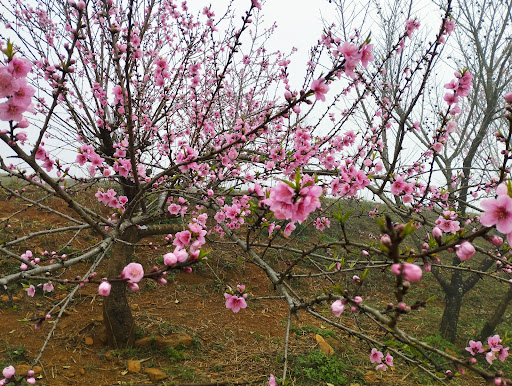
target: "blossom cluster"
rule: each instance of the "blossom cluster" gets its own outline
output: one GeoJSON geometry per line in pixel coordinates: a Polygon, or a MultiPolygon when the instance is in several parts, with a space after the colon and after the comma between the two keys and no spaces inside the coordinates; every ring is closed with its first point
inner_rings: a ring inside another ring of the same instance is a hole
{"type": "Polygon", "coordinates": [[[12,121],[17,122],[17,127],[21,128],[25,128],[29,126],[29,122],[22,114],[32,110],[31,98],[35,95],[35,90],[32,86],[28,85],[26,77],[31,70],[32,64],[28,59],[16,57],[14,57],[5,65],[0,65],[0,98],[8,98],[6,102],[0,103],[0,120],[5,121],[12,121]]]}
{"type": "Polygon", "coordinates": [[[235,292],[229,285],[228,290],[223,294],[226,300],[225,305],[227,309],[231,309],[235,314],[241,310],[239,309],[245,309],[247,306],[246,300],[247,296],[245,285],[237,285],[235,292]]]}
{"type": "MultiPolygon", "coordinates": [[[[16,370],[15,370],[14,366],[11,365],[4,368],[2,372],[4,379],[0,380],[0,386],[6,385],[12,382],[16,384],[18,384],[15,377],[16,370]]],[[[35,373],[33,370],[29,370],[26,375],[23,376],[28,384],[34,384],[36,383],[36,379],[34,377],[35,373]]]]}
{"type": "Polygon", "coordinates": [[[393,362],[393,358],[388,352],[385,357],[383,353],[375,348],[372,348],[370,356],[370,359],[371,363],[377,363],[376,370],[385,371],[390,367],[392,368],[394,366],[393,362]],[[384,358],[384,363],[383,361],[384,358]]]}
{"type": "Polygon", "coordinates": [[[503,363],[508,356],[509,347],[503,347],[502,340],[499,335],[495,335],[487,339],[488,347],[484,350],[481,341],[477,341],[469,340],[469,346],[464,349],[472,355],[470,362],[474,364],[477,360],[474,358],[477,354],[481,354],[485,353],[485,358],[488,363],[492,364],[494,360],[498,359],[503,363]]]}
{"type": "Polygon", "coordinates": [[[261,202],[269,206],[270,210],[274,212],[274,217],[279,220],[290,220],[293,222],[297,221],[300,223],[304,222],[311,212],[321,207],[319,198],[322,193],[322,188],[314,183],[313,179],[308,176],[304,176],[301,182],[294,185],[281,180],[275,187],[270,190],[270,196],[261,202]]]}

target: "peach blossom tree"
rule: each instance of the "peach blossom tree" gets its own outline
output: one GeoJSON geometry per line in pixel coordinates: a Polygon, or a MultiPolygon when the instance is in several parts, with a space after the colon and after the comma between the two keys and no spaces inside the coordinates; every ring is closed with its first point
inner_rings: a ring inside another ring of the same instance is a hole
{"type": "MultiPolygon", "coordinates": [[[[284,349],[283,383],[287,376],[288,340],[292,316],[303,311],[370,345],[369,361],[383,371],[399,362],[417,366],[439,382],[469,370],[498,385],[507,381],[503,374],[490,371],[481,363],[505,360],[509,353],[506,341],[495,335],[486,343],[471,341],[465,356],[457,356],[430,346],[400,324],[402,320],[426,306],[426,299],[410,299],[409,290],[434,266],[443,266],[439,256],[447,254],[463,262],[471,259],[476,249],[495,259],[495,271],[479,272],[509,285],[510,266],[499,250],[503,241],[492,229],[509,234],[511,189],[507,182],[511,118],[504,113],[508,131],[497,136],[504,151],[502,173],[489,184],[489,196],[482,219],[455,212],[445,186],[436,186],[434,161],[454,127],[458,101],[467,96],[472,84],[472,74],[464,68],[455,74],[439,112],[440,121],[413,161],[403,153],[417,125],[407,125],[435,68],[436,60],[453,29],[450,1],[443,7],[441,24],[432,41],[425,44],[409,74],[392,99],[373,85],[383,82],[384,65],[407,45],[420,23],[413,18],[406,21],[396,43],[382,56],[373,55],[371,41],[356,31],[346,39],[329,30],[323,32],[306,66],[303,87],[296,90],[290,81],[290,56],[266,50],[264,44],[273,29],[261,32],[259,16],[265,6],[256,0],[247,3],[241,20],[231,8],[220,17],[208,6],[195,16],[184,2],[141,0],[46,0],[30,5],[12,0],[2,6],[2,19],[7,31],[1,47],[4,55],[0,67],[0,138],[6,151],[0,158],[2,173],[21,182],[23,190],[1,183],[5,192],[61,219],[63,224],[21,235],[11,233],[0,248],[3,256],[17,266],[16,272],[1,274],[0,283],[7,292],[9,284],[22,283],[28,296],[54,291],[58,282],[73,286],[67,296],[34,321],[37,329],[47,318],[59,319],[72,297],[84,286],[94,286],[103,298],[103,313],[110,346],[127,348],[134,343],[135,327],[126,294],[138,290],[141,280],[154,280],[164,286],[168,270],[189,271],[209,258],[207,240],[229,239],[250,263],[263,271],[289,312],[284,349]],[[377,208],[370,213],[381,227],[367,240],[349,235],[350,215],[333,209],[333,201],[358,198],[371,193],[395,215],[407,215],[410,220],[403,222],[377,208]],[[384,275],[393,288],[383,307],[361,296],[365,284],[384,275]],[[143,245],[158,249],[164,263],[150,268],[134,260],[134,249],[143,245]],[[58,233],[69,241],[57,252],[37,250],[39,238],[58,233]],[[432,352],[445,359],[442,365],[386,343],[387,335],[418,352],[432,352]],[[305,297],[299,295],[293,278],[306,278],[323,290],[305,297]],[[349,312],[358,318],[367,318],[378,328],[355,330],[341,318],[349,312]],[[87,263],[87,269],[74,280],[60,278],[61,272],[80,263],[87,263]],[[75,240],[88,234],[92,244],[70,254],[61,252],[75,240]],[[405,115],[397,116],[392,101],[408,94],[405,115]],[[413,233],[425,238],[420,251],[404,246],[413,233]],[[335,241],[322,240],[322,232],[335,224],[340,228],[335,241]],[[309,227],[317,235],[310,241],[298,240],[298,235],[309,227]],[[394,153],[384,145],[383,135],[394,136],[394,153]],[[443,214],[433,221],[423,213],[437,209],[443,214]],[[26,190],[36,189],[44,199],[33,199],[26,190]],[[281,259],[269,259],[269,251],[279,251],[281,259]],[[92,201],[83,202],[79,196],[90,193],[92,201]],[[477,246],[476,239],[490,240],[485,246],[477,246]],[[159,238],[160,244],[149,244],[149,238],[159,238]]],[[[242,313],[252,299],[244,283],[228,287],[224,296],[227,308],[242,313]]],[[[14,374],[12,367],[5,367],[3,384],[35,381],[32,374],[14,374]]],[[[24,214],[23,209],[2,220],[7,230],[11,219],[24,214]]],[[[509,94],[502,107],[511,110],[509,94]]],[[[462,265],[453,269],[471,270],[462,265]]]]}

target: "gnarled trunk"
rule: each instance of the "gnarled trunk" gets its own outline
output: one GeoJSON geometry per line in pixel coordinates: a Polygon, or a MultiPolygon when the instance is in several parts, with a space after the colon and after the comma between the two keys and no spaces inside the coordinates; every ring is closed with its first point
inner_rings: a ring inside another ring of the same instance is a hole
{"type": "MultiPolygon", "coordinates": [[[[112,347],[117,348],[125,348],[133,346],[135,339],[135,323],[128,302],[126,294],[126,284],[123,282],[112,282],[111,287],[110,296],[104,297],[103,308],[103,314],[107,337],[108,344],[112,347]]],[[[126,265],[132,261],[134,248],[131,244],[137,242],[137,231],[135,227],[129,227],[120,238],[122,241],[118,242],[113,246],[107,270],[107,276],[113,278],[118,277],[126,265]]]]}
{"type": "Polygon", "coordinates": [[[481,331],[480,338],[483,341],[487,341],[487,338],[493,334],[496,328],[501,322],[507,308],[512,299],[512,286],[509,286],[508,290],[503,297],[497,307],[493,315],[485,324],[481,331]]]}
{"type": "Polygon", "coordinates": [[[440,333],[443,338],[453,343],[455,342],[457,335],[458,321],[464,295],[464,292],[456,290],[445,293],[445,308],[442,319],[440,327],[440,333]]]}

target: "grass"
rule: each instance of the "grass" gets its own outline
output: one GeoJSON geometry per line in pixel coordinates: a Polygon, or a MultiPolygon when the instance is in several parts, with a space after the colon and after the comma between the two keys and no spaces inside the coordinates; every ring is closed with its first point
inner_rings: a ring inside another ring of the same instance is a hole
{"type": "Polygon", "coordinates": [[[306,325],[301,327],[295,326],[291,326],[291,331],[295,333],[296,335],[301,336],[308,334],[317,334],[325,338],[330,337],[336,337],[336,334],[334,330],[328,329],[324,329],[317,327],[313,325],[306,325]]]}
{"type": "Polygon", "coordinates": [[[334,385],[344,385],[349,383],[349,379],[345,376],[349,367],[336,356],[329,356],[319,350],[315,350],[307,354],[295,357],[293,371],[293,375],[301,385],[317,385],[321,384],[320,382],[333,384],[334,385]]]}

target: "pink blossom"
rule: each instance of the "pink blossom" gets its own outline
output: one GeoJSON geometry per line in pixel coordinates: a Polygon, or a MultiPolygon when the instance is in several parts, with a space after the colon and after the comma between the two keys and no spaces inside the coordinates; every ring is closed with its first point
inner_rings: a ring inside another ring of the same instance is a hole
{"type": "Polygon", "coordinates": [[[469,343],[469,347],[466,347],[465,350],[469,352],[473,356],[474,356],[478,353],[483,353],[484,351],[482,347],[482,343],[480,341],[476,341],[470,340],[469,343]]]}
{"type": "Polygon", "coordinates": [[[27,106],[31,104],[31,99],[35,94],[35,90],[32,86],[28,85],[25,79],[21,80],[21,78],[18,82],[18,88],[13,94],[13,101],[16,105],[21,106],[27,106]]]}
{"type": "Polygon", "coordinates": [[[490,364],[492,365],[493,362],[496,358],[496,351],[490,350],[492,351],[487,352],[485,356],[486,361],[490,364]]]}
{"type": "Polygon", "coordinates": [[[186,246],[190,243],[191,239],[191,235],[190,231],[186,230],[187,231],[183,231],[176,233],[173,243],[176,246],[182,247],[182,248],[186,246]]]}
{"type": "Polygon", "coordinates": [[[500,336],[496,334],[497,335],[491,336],[493,337],[488,337],[488,344],[490,348],[491,349],[498,350],[502,348],[501,343],[502,342],[500,336]]]}
{"type": "Polygon", "coordinates": [[[230,309],[235,313],[239,312],[241,308],[242,309],[246,309],[247,305],[244,297],[240,297],[226,293],[224,295],[226,300],[225,304],[226,308],[230,309]]]}
{"type": "Polygon", "coordinates": [[[285,235],[289,237],[293,231],[294,229],[295,231],[296,227],[293,222],[289,222],[285,227],[284,231],[283,232],[285,235]]]}
{"type": "Polygon", "coordinates": [[[387,353],[385,358],[385,362],[389,367],[393,367],[394,366],[393,361],[394,358],[388,353],[387,353]]]}
{"type": "Polygon", "coordinates": [[[8,67],[9,70],[15,78],[23,78],[27,76],[30,71],[32,67],[32,63],[27,59],[25,58],[15,57],[9,62],[8,67]]]}
{"type": "Polygon", "coordinates": [[[261,10],[261,5],[259,1],[260,0],[251,0],[254,7],[260,10],[261,10]]]}
{"type": "Polygon", "coordinates": [[[29,287],[25,289],[26,292],[28,296],[33,297],[34,297],[35,293],[35,287],[32,285],[29,286],[29,287]]]}
{"type": "Polygon", "coordinates": [[[420,267],[414,264],[408,263],[397,263],[392,265],[391,270],[393,274],[398,275],[402,274],[405,280],[413,282],[419,281],[422,276],[422,271],[420,267]]]}
{"type": "Polygon", "coordinates": [[[371,52],[373,48],[373,44],[370,44],[364,43],[361,50],[361,63],[364,68],[367,68],[368,63],[374,60],[374,58],[371,52]]]}
{"type": "Polygon", "coordinates": [[[176,255],[174,253],[170,252],[171,253],[168,253],[163,256],[165,266],[166,265],[171,266],[177,263],[178,260],[176,255]]]}
{"type": "Polygon", "coordinates": [[[50,292],[52,292],[54,289],[54,285],[53,287],[52,283],[48,282],[43,285],[43,291],[50,292]]]}
{"type": "Polygon", "coordinates": [[[111,285],[108,281],[104,281],[99,285],[98,290],[99,295],[104,296],[108,296],[110,295],[111,285]]]}
{"type": "Polygon", "coordinates": [[[128,283],[137,283],[143,278],[144,274],[143,268],[141,264],[132,262],[127,265],[123,270],[120,276],[123,279],[128,279],[128,283]]]}
{"type": "Polygon", "coordinates": [[[17,104],[13,101],[13,97],[6,102],[0,104],[0,120],[5,121],[13,121],[20,122],[23,118],[22,114],[28,109],[17,104]]]}
{"type": "Polygon", "coordinates": [[[451,19],[448,20],[447,19],[444,25],[445,29],[445,31],[444,32],[449,35],[454,31],[455,27],[455,20],[451,19]]]}
{"type": "Polygon", "coordinates": [[[416,20],[406,20],[406,33],[409,38],[411,38],[413,32],[420,27],[420,22],[416,20]]]}
{"type": "Polygon", "coordinates": [[[340,301],[339,299],[334,302],[333,302],[331,306],[331,310],[334,316],[336,317],[340,317],[340,316],[343,312],[345,309],[345,304],[341,299],[340,301]]]}
{"type": "Polygon", "coordinates": [[[169,204],[168,210],[171,215],[176,215],[180,213],[181,206],[174,203],[173,202],[170,206],[169,204]]]}
{"type": "Polygon", "coordinates": [[[320,78],[318,79],[313,81],[311,85],[311,90],[314,91],[315,96],[316,100],[326,101],[325,94],[329,91],[329,87],[326,82],[324,78],[320,78]]]}
{"type": "Polygon", "coordinates": [[[501,362],[504,362],[505,360],[509,355],[509,352],[508,354],[509,347],[505,347],[507,348],[502,348],[499,352],[498,357],[501,362]]]}
{"type": "Polygon", "coordinates": [[[12,378],[15,374],[15,368],[11,365],[12,366],[5,367],[2,372],[3,376],[7,379],[8,379],[12,378]]]}
{"type": "Polygon", "coordinates": [[[485,226],[491,226],[496,225],[496,229],[500,232],[506,234],[512,232],[512,198],[507,195],[500,195],[496,198],[491,198],[482,200],[481,205],[485,212],[480,217],[480,222],[485,226]]]}
{"type": "Polygon", "coordinates": [[[469,242],[465,241],[459,245],[455,246],[456,250],[456,254],[462,262],[463,261],[467,260],[470,258],[475,254],[475,249],[473,245],[469,242]]]}
{"type": "Polygon", "coordinates": [[[178,262],[183,262],[187,260],[188,256],[188,254],[186,250],[181,248],[177,246],[173,252],[176,257],[178,262]]]}
{"type": "Polygon", "coordinates": [[[371,363],[381,363],[384,356],[382,353],[375,348],[372,348],[370,356],[370,359],[371,363]]]}
{"type": "Polygon", "coordinates": [[[17,84],[14,79],[12,75],[5,66],[1,66],[0,69],[0,97],[8,97],[13,95],[15,88],[14,86],[17,84]]]}
{"type": "Polygon", "coordinates": [[[270,374],[269,383],[268,381],[268,386],[277,386],[276,380],[273,374],[270,374]]]}

